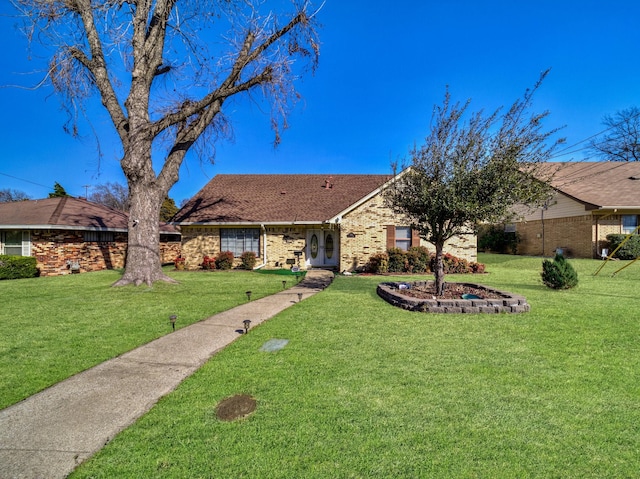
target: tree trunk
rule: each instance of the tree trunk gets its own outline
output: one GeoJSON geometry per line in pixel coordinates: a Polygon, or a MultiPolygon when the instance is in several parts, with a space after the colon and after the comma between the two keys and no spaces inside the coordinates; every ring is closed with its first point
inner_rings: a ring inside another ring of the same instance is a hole
{"type": "Polygon", "coordinates": [[[137,286],[145,282],[149,287],[156,281],[177,282],[164,274],[161,267],[159,243],[159,214],[161,205],[165,195],[156,188],[139,181],[135,183],[129,182],[130,194],[130,207],[128,229],[128,247],[124,275],[112,286],[120,286],[133,283],[137,286]]]}
{"type": "Polygon", "coordinates": [[[444,292],[444,275],[445,277],[443,262],[443,256],[444,242],[436,242],[435,245],[436,250],[435,257],[435,272],[434,270],[436,296],[442,296],[444,292]]]}

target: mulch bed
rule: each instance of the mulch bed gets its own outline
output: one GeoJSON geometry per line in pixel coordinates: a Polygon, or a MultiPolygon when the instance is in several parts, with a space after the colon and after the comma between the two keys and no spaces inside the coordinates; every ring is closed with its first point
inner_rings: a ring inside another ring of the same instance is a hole
{"type": "Polygon", "coordinates": [[[492,291],[461,283],[446,283],[444,295],[440,296],[436,296],[435,287],[434,283],[430,283],[425,286],[413,286],[408,289],[403,289],[399,292],[403,295],[413,297],[419,299],[460,299],[463,294],[472,294],[484,299],[502,299],[502,296],[492,291]]]}

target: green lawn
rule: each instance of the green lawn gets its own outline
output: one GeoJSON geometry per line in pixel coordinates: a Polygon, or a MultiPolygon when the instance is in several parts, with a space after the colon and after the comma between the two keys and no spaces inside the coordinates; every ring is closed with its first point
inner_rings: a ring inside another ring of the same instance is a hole
{"type": "Polygon", "coordinates": [[[178,315],[176,329],[247,301],[245,291],[251,290],[253,300],[282,290],[282,277],[273,275],[259,275],[248,272],[177,272],[167,269],[167,273],[179,281],[179,285],[156,283],[152,289],[145,286],[113,288],[109,286],[121,276],[119,271],[106,271],[66,276],[0,281],[0,328],[0,408],[5,407],[70,376],[170,332],[169,315],[178,315]]]}
{"type": "Polygon", "coordinates": [[[76,472],[73,478],[382,478],[399,477],[488,478],[557,477],[594,478],[637,477],[640,466],[640,350],[638,321],[640,262],[612,278],[609,274],[624,263],[610,263],[596,278],[592,274],[600,263],[591,259],[570,261],[579,272],[580,285],[571,291],[551,291],[540,282],[541,259],[481,254],[479,260],[487,264],[488,275],[456,278],[472,280],[525,295],[533,310],[520,315],[432,315],[398,310],[377,297],[375,290],[379,277],[338,277],[327,290],[291,307],[226,348],[76,472]],[[238,392],[253,395],[259,403],[255,413],[242,421],[222,422],[214,417],[217,402],[238,392]],[[272,338],[289,339],[289,345],[275,353],[259,352],[260,345],[272,338]]]}

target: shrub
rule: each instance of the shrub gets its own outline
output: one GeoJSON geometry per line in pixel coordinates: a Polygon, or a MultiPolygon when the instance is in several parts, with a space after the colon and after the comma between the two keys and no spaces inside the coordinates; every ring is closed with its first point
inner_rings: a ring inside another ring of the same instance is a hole
{"type": "Polygon", "coordinates": [[[0,255],[0,280],[5,279],[14,279],[29,278],[38,276],[37,262],[35,257],[12,256],[4,255],[0,255]]]}
{"type": "Polygon", "coordinates": [[[485,271],[485,265],[481,263],[479,263],[472,262],[470,265],[473,273],[478,274],[483,274],[485,271]]]}
{"type": "Polygon", "coordinates": [[[406,254],[407,271],[413,273],[424,273],[429,271],[430,254],[427,248],[422,246],[418,246],[414,247],[410,247],[406,254]]]}
{"type": "Polygon", "coordinates": [[[205,255],[203,258],[203,261],[201,265],[203,269],[207,270],[211,270],[216,269],[216,258],[205,255]]]}
{"type": "MultiPolygon", "coordinates": [[[[422,247],[412,247],[406,252],[398,248],[389,249],[386,254],[382,253],[371,256],[366,267],[367,271],[373,274],[406,272],[418,274],[421,273],[427,273],[435,270],[435,254],[429,254],[428,248],[422,247]]],[[[462,274],[477,273],[485,273],[485,264],[470,262],[464,259],[458,258],[450,254],[445,254],[443,257],[444,274],[451,274],[458,273],[462,274]]]]}
{"type": "Polygon", "coordinates": [[[256,254],[254,252],[250,251],[242,252],[241,259],[243,269],[249,270],[253,270],[256,264],[257,260],[256,254]]]}
{"type": "Polygon", "coordinates": [[[391,248],[387,250],[388,260],[388,272],[392,273],[405,272],[407,271],[407,260],[405,252],[399,248],[391,248]]]}
{"type": "Polygon", "coordinates": [[[483,250],[489,250],[498,253],[508,253],[517,254],[517,247],[521,240],[520,234],[516,232],[505,232],[504,225],[484,225],[479,228],[478,235],[478,249],[483,250]]]}
{"type": "Polygon", "coordinates": [[[389,259],[387,253],[380,253],[370,256],[370,257],[366,267],[366,270],[371,273],[377,274],[388,273],[388,267],[389,259]]]}
{"type": "MultiPolygon", "coordinates": [[[[485,269],[484,264],[472,262],[470,262],[462,258],[459,258],[448,253],[443,255],[443,268],[445,274],[461,274],[484,273],[485,269]]],[[[435,272],[435,254],[432,254],[430,258],[430,270],[435,272]]]]}
{"type": "Polygon", "coordinates": [[[578,278],[577,273],[571,265],[565,260],[564,256],[560,254],[556,254],[553,262],[549,260],[544,260],[543,263],[542,280],[545,285],[553,289],[570,289],[578,284],[578,278]]]}
{"type": "MultiPolygon", "coordinates": [[[[614,257],[624,260],[631,260],[640,257],[640,235],[632,235],[616,253],[614,257]]],[[[606,237],[610,247],[610,254],[626,239],[628,235],[620,234],[610,234],[606,237]]]]}
{"type": "Polygon", "coordinates": [[[233,266],[234,258],[234,254],[229,251],[221,252],[215,260],[215,265],[217,269],[226,270],[230,270],[233,266]]]}

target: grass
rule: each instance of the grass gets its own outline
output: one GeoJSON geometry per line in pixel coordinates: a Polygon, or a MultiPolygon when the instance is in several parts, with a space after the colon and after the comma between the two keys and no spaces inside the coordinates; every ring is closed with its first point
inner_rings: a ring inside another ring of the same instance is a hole
{"type": "Polygon", "coordinates": [[[600,263],[590,260],[572,260],[581,281],[575,289],[555,292],[541,285],[541,258],[481,255],[490,273],[472,280],[525,295],[532,307],[531,313],[512,315],[433,315],[407,312],[388,305],[374,294],[378,277],[338,277],[330,288],[288,309],[229,346],[73,474],[74,478],[246,478],[531,477],[596,478],[635,477],[640,469],[640,359],[637,286],[640,275],[640,264],[626,269],[613,279],[609,274],[622,263],[612,263],[595,278],[592,274],[600,263]],[[215,418],[215,405],[224,398],[243,392],[258,400],[257,412],[242,421],[222,422],[215,418]],[[259,352],[260,345],[272,338],[289,339],[289,345],[275,353],[259,352]]]}
{"type": "Polygon", "coordinates": [[[280,277],[242,272],[175,272],[168,268],[167,273],[179,281],[179,285],[156,283],[153,288],[131,286],[115,288],[109,286],[120,277],[120,271],[105,271],[85,274],[6,281],[0,281],[0,295],[3,299],[0,311],[0,323],[3,329],[0,339],[0,408],[10,405],[72,375],[116,356],[170,332],[169,315],[177,314],[176,328],[180,328],[247,301],[245,291],[251,290],[253,300],[282,290],[282,281],[280,277]]]}

